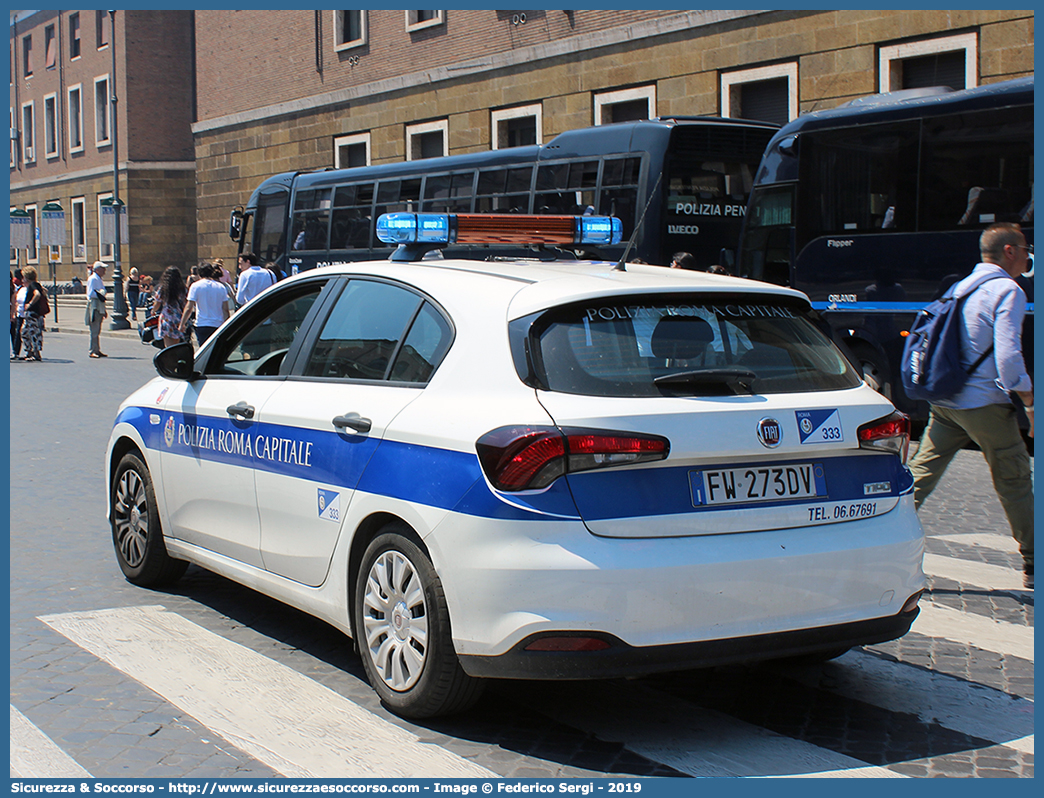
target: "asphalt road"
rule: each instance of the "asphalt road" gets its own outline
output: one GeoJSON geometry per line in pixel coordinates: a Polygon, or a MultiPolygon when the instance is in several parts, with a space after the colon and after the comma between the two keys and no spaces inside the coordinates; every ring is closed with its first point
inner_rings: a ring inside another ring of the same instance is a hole
{"type": "Polygon", "coordinates": [[[115,562],[105,511],[104,451],[118,405],[127,394],[153,376],[151,346],[103,335],[104,360],[88,359],[86,334],[47,334],[42,363],[11,362],[10,585],[12,750],[17,773],[111,777],[270,777],[300,775],[390,775],[397,766],[421,775],[488,773],[516,777],[795,775],[837,771],[844,775],[1033,777],[1033,595],[1020,590],[1019,560],[979,454],[963,451],[921,514],[928,538],[930,589],[913,632],[900,641],[855,651],[828,665],[720,668],[630,681],[580,683],[496,682],[472,713],[423,725],[401,721],[380,707],[346,638],[326,625],[196,567],[171,591],[147,591],[126,583],[115,562]]]}

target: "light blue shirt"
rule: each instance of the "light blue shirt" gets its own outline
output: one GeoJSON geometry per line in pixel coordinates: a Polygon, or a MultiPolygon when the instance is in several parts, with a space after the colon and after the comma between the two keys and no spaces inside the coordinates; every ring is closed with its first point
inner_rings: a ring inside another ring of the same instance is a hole
{"type": "Polygon", "coordinates": [[[1023,322],[1027,301],[1023,290],[999,265],[980,262],[970,275],[957,284],[955,292],[957,296],[976,279],[988,273],[1001,274],[1002,278],[988,281],[975,290],[963,303],[961,330],[962,364],[967,370],[993,343],[994,351],[983,360],[961,391],[951,398],[932,403],[944,407],[958,409],[971,409],[994,404],[1010,404],[1009,391],[1032,392],[1032,381],[1026,370],[1021,343],[1023,322]]]}
{"type": "Polygon", "coordinates": [[[243,271],[239,276],[236,299],[238,304],[242,305],[249,301],[264,290],[275,283],[275,276],[268,270],[256,265],[243,271]]]}

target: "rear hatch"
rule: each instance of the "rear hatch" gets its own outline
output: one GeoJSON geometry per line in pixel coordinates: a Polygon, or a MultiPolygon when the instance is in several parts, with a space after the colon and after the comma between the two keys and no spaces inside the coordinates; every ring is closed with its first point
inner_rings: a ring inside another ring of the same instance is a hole
{"type": "Polygon", "coordinates": [[[811,322],[805,302],[786,295],[648,295],[577,302],[516,323],[526,327],[530,362],[539,400],[570,442],[588,440],[592,431],[656,437],[668,441],[665,458],[628,466],[626,456],[578,457],[564,475],[585,524],[594,534],[621,537],[652,537],[731,533],[837,523],[880,515],[892,509],[912,482],[903,464],[907,439],[905,419],[894,418],[891,403],[864,385],[844,357],[811,322]]]}

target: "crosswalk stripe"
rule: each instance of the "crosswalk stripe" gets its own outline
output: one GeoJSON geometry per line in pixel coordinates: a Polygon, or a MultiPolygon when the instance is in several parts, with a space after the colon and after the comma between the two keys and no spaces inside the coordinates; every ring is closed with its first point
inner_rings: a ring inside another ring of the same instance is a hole
{"type": "Polygon", "coordinates": [[[1032,661],[1034,657],[1033,628],[990,619],[985,617],[922,601],[919,614],[910,631],[927,636],[943,638],[997,653],[1016,656],[1032,661]]]}
{"type": "Polygon", "coordinates": [[[562,723],[595,735],[603,741],[622,744],[630,751],[684,773],[698,777],[751,777],[829,773],[837,776],[856,769],[863,776],[906,778],[901,774],[882,767],[870,766],[859,760],[746,722],[717,711],[706,709],[640,684],[613,682],[606,685],[577,683],[568,690],[542,690],[526,695],[526,705],[562,723]],[[611,698],[603,693],[611,689],[611,698]]]}
{"type": "Polygon", "coordinates": [[[10,709],[10,774],[12,778],[91,778],[91,774],[81,766],[11,704],[10,709]]]}
{"type": "Polygon", "coordinates": [[[1034,731],[1034,702],[952,676],[884,659],[869,652],[856,650],[842,656],[829,665],[827,675],[829,686],[823,687],[823,673],[818,669],[787,667],[787,677],[802,684],[894,712],[913,714],[926,724],[935,724],[960,733],[1013,747],[1034,731]]]}
{"type": "Polygon", "coordinates": [[[1019,553],[1018,543],[1009,535],[1004,535],[984,533],[970,533],[968,534],[938,535],[932,535],[931,539],[963,545],[969,547],[980,547],[1006,553],[1019,553]]]}
{"type": "Polygon", "coordinates": [[[1006,567],[933,554],[925,553],[923,567],[926,574],[936,577],[941,577],[965,584],[1000,591],[1023,591],[1023,576],[1021,572],[1006,567]]]}
{"type": "Polygon", "coordinates": [[[343,777],[439,778],[496,777],[495,773],[438,746],[420,742],[416,735],[380,718],[305,675],[205,629],[160,606],[142,606],[45,616],[39,619],[81,647],[145,685],[244,752],[289,778],[343,777]]]}

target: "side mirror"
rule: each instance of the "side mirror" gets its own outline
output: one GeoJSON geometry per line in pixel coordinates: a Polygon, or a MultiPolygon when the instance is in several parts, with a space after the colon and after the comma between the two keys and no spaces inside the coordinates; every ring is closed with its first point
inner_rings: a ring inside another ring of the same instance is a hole
{"type": "Polygon", "coordinates": [[[190,381],[199,376],[194,370],[194,351],[191,343],[181,343],[164,349],[157,353],[153,360],[155,368],[160,375],[168,379],[190,381]]]}
{"type": "Polygon", "coordinates": [[[243,206],[237,206],[230,212],[229,233],[231,239],[238,242],[243,228],[243,206]]]}
{"type": "Polygon", "coordinates": [[[730,274],[735,274],[735,251],[731,249],[722,248],[719,253],[719,264],[725,268],[730,274]]]}

